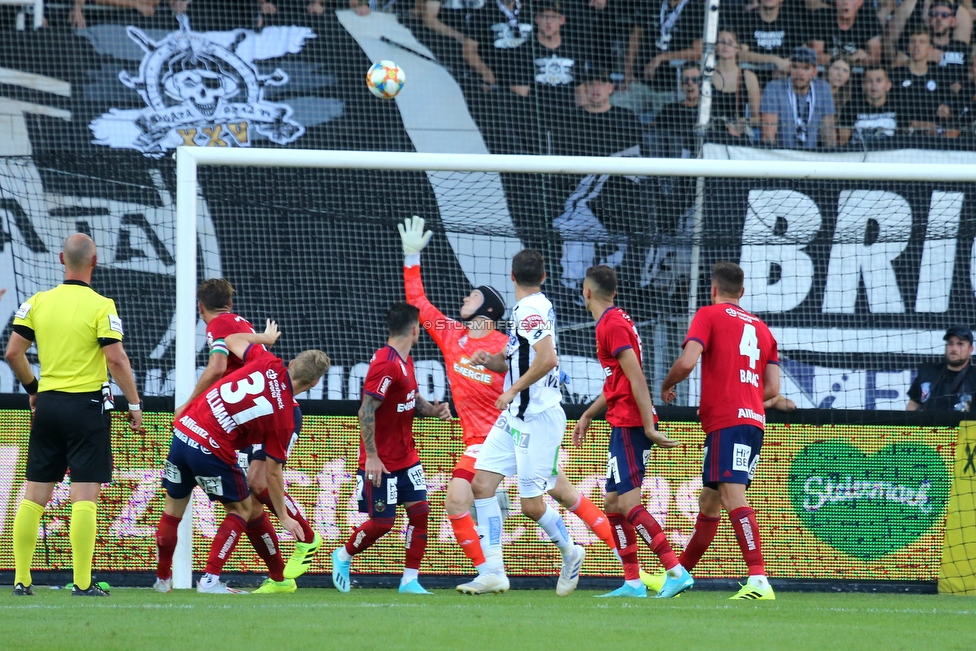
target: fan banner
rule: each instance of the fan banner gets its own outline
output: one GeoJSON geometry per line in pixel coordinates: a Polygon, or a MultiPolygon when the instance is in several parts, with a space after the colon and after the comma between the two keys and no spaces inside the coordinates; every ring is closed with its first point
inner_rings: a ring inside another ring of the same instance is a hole
{"type": "MultiPolygon", "coordinates": [[[[768,574],[774,578],[933,581],[939,576],[957,427],[769,424],[749,500],[757,513],[768,574]]],[[[171,438],[170,414],[146,413],[147,434],[132,434],[119,417],[114,426],[115,479],[102,493],[94,568],[100,570],[153,571],[154,531],[162,510],[161,471],[171,438]]],[[[336,548],[367,516],[358,512],[355,492],[359,429],[354,417],[307,416],[284,473],[288,489],[315,530],[325,539],[324,550],[336,548]]],[[[668,451],[654,449],[643,486],[644,502],[679,551],[687,544],[696,520],[704,437],[697,422],[661,422],[662,430],[683,445],[668,451]]],[[[470,575],[473,571],[456,542],[443,510],[445,490],[455,463],[463,451],[458,423],[419,418],[413,425],[431,501],[430,535],[422,573],[470,575]]],[[[16,505],[23,494],[29,412],[3,411],[0,420],[0,536],[12,526],[16,505]]],[[[554,576],[559,573],[559,555],[546,536],[513,508],[503,528],[506,565],[511,575],[554,576]]],[[[571,483],[602,506],[609,431],[605,422],[597,421],[583,449],[570,446],[571,421],[559,460],[571,483]]],[[[68,481],[59,483],[42,521],[34,569],[67,569],[71,564],[67,522],[70,511],[68,481]]],[[[747,572],[730,525],[724,521],[712,546],[695,571],[696,577],[741,577],[747,572]]],[[[397,573],[402,569],[405,522],[401,508],[395,529],[353,562],[353,573],[397,573]]],[[[576,516],[561,510],[573,540],[588,547],[582,574],[622,576],[622,569],[611,553],[576,516]]],[[[197,490],[194,502],[194,571],[201,571],[223,512],[197,490]]],[[[226,569],[263,572],[263,565],[246,543],[241,543],[226,569]]],[[[0,545],[0,571],[13,568],[12,548],[0,545]]],[[[643,568],[658,572],[658,560],[639,544],[643,568]]],[[[326,573],[328,553],[320,552],[311,572],[326,573]]],[[[503,482],[513,506],[518,503],[515,478],[503,482]]],[[[287,553],[291,551],[291,537],[279,531],[287,553]]]]}
{"type": "MultiPolygon", "coordinates": [[[[641,131],[610,129],[581,140],[567,124],[480,120],[472,89],[390,13],[361,17],[348,10],[296,17],[283,12],[258,31],[191,12],[182,17],[156,15],[126,23],[100,22],[73,33],[51,31],[0,50],[0,97],[10,114],[10,138],[0,139],[0,288],[0,317],[7,325],[23,300],[62,281],[59,248],[70,233],[87,232],[100,248],[92,287],[115,300],[126,330],[125,345],[144,396],[173,395],[175,284],[175,146],[267,147],[469,153],[512,153],[500,128],[517,126],[548,148],[514,152],[627,156],[666,155],[641,131]],[[366,88],[364,72],[378,60],[396,60],[410,80],[394,101],[377,100],[366,88]]],[[[602,391],[603,372],[596,360],[592,316],[584,309],[580,285],[589,265],[610,264],[619,274],[618,303],[631,314],[646,344],[644,364],[650,380],[659,382],[678,353],[688,318],[696,180],[667,178],[270,169],[204,168],[199,171],[198,277],[226,277],[238,288],[234,310],[257,325],[273,315],[283,328],[277,353],[288,358],[311,346],[328,351],[335,366],[309,399],[358,400],[368,359],[387,339],[383,320],[389,305],[404,298],[398,222],[412,215],[422,215],[435,236],[423,254],[423,276],[429,298],[445,315],[456,317],[460,302],[475,286],[492,285],[512,305],[510,259],[523,246],[541,249],[549,262],[544,291],[554,304],[566,402],[587,404],[602,391]]],[[[744,306],[767,320],[781,345],[783,393],[802,408],[904,409],[916,365],[940,359],[946,326],[976,324],[972,185],[926,183],[783,182],[709,179],[705,185],[699,305],[708,300],[708,265],[718,259],[737,260],[746,271],[744,306]]],[[[821,154],[708,145],[708,158],[827,161],[976,163],[976,153],[916,150],[821,154]]],[[[429,400],[450,398],[442,355],[426,334],[414,352],[422,395],[429,400]]],[[[7,365],[0,365],[0,394],[21,391],[7,365]]],[[[197,367],[207,364],[203,322],[197,332],[197,367]]],[[[685,404],[698,404],[694,384],[685,404]]]]}

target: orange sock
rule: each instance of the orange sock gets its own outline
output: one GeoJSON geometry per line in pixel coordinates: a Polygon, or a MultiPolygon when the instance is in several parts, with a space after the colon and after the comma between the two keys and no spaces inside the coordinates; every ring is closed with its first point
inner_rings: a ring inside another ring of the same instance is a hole
{"type": "Polygon", "coordinates": [[[480,540],[475,523],[469,512],[465,512],[464,514],[455,516],[447,515],[453,529],[456,540],[461,547],[464,553],[475,567],[485,564],[485,560],[480,543],[480,540]]]}
{"type": "Polygon", "coordinates": [[[581,494],[576,504],[572,507],[569,510],[582,519],[589,529],[609,547],[612,551],[617,549],[612,530],[607,516],[590,500],[585,496],[581,494]]]}

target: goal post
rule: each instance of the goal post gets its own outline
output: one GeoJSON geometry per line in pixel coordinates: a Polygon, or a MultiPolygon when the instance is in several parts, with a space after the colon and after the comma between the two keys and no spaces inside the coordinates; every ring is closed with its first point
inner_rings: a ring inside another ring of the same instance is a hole
{"type": "MultiPolygon", "coordinates": [[[[782,349],[795,354],[800,366],[866,364],[894,353],[900,366],[882,363],[882,372],[906,374],[919,357],[938,354],[945,320],[959,314],[968,319],[973,309],[948,307],[948,292],[939,293],[939,283],[949,283],[957,293],[963,280],[953,261],[970,255],[961,238],[973,236],[961,215],[963,198],[976,184],[976,165],[760,160],[716,160],[476,155],[242,148],[178,147],[176,154],[176,228],[175,401],[178,406],[190,395],[196,379],[198,212],[204,206],[201,185],[207,183],[205,167],[338,170],[340,183],[357,179],[355,171],[412,173],[434,187],[434,199],[401,203],[393,182],[375,197],[361,198],[384,208],[379,230],[374,222],[350,255],[399,258],[399,242],[374,243],[374,233],[395,233],[394,220],[409,217],[413,209],[430,218],[439,213],[441,230],[458,259],[452,289],[467,292],[504,267],[518,248],[535,246],[540,237],[586,245],[591,264],[617,264],[624,253],[600,251],[600,244],[620,245],[650,220],[639,200],[625,206],[623,224],[596,234],[587,228],[539,235],[572,200],[591,217],[598,211],[589,204],[606,178],[701,179],[685,231],[690,263],[687,291],[672,312],[681,336],[696,307],[708,298],[699,294],[700,276],[717,255],[752,257],[746,289],[766,283],[762,309],[753,309],[765,318],[771,312],[782,349]],[[550,193],[547,213],[538,215],[541,225],[495,228],[493,222],[515,203],[537,204],[531,192],[550,193]],[[522,177],[592,179],[568,199],[554,191],[555,181],[519,186],[522,177]],[[820,232],[820,214],[804,188],[820,182],[832,186],[834,207],[823,207],[826,236],[820,232]],[[785,290],[810,293],[804,305],[814,302],[823,315],[811,322],[797,299],[774,294],[785,290]],[[737,204],[726,209],[714,194],[726,191],[725,181],[736,184],[737,204]],[[862,208],[857,225],[841,223],[857,201],[862,208]],[[715,212],[735,228],[709,232],[715,212]],[[897,188],[917,188],[918,197],[898,203],[897,188]],[[900,297],[906,275],[914,277],[919,287],[900,297]],[[928,216],[912,218],[911,208],[921,205],[928,216]],[[817,273],[820,290],[808,287],[817,273]],[[902,313],[894,314],[899,301],[905,304],[902,313]],[[819,247],[817,256],[804,247],[819,247]],[[860,337],[873,338],[868,348],[860,337]]],[[[230,212],[244,216],[260,207],[265,218],[276,211],[305,210],[305,228],[340,212],[347,229],[359,219],[354,190],[327,208],[315,204],[332,201],[331,189],[317,188],[318,179],[310,175],[262,181],[264,206],[225,191],[215,200],[235,202],[230,212]],[[276,205],[275,189],[298,178],[304,186],[276,205]]],[[[345,374],[330,375],[318,398],[357,399],[366,357],[347,356],[345,374]]],[[[183,519],[174,571],[174,587],[191,588],[193,517],[183,519]]],[[[602,386],[602,374],[579,353],[570,372],[576,391],[583,397],[602,386]]],[[[564,337],[577,336],[576,348],[592,347],[592,323],[577,302],[578,321],[566,327],[559,305],[561,362],[564,337]]],[[[675,356],[676,343],[655,330],[651,345],[665,351],[647,372],[659,382],[662,364],[675,356]]],[[[349,338],[378,339],[378,331],[366,336],[344,324],[322,346],[345,347],[349,338]]],[[[563,276],[546,282],[569,307],[574,296],[563,276]]],[[[306,235],[303,256],[315,248],[326,229],[306,235]]],[[[248,234],[277,228],[273,222],[246,225],[248,234]]],[[[362,328],[378,320],[374,304],[369,314],[360,315],[362,328]]],[[[399,268],[381,282],[402,286],[399,268]]],[[[319,344],[310,331],[300,345],[319,344]]],[[[303,279],[304,288],[328,278],[303,279]]],[[[437,279],[430,279],[428,290],[436,289],[437,279]]],[[[698,403],[692,391],[686,404],[698,403]]],[[[566,264],[550,255],[552,265],[566,264]]],[[[813,401],[805,407],[830,406],[813,401]]],[[[298,288],[292,298],[303,298],[298,288]]]]}

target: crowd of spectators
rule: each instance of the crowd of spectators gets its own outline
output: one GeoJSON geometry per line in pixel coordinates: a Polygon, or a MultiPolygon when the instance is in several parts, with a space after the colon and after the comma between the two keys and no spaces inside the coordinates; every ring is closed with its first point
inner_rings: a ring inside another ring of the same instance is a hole
{"type": "MultiPolygon", "coordinates": [[[[347,6],[362,15],[393,11],[459,80],[492,151],[503,153],[595,153],[606,146],[581,130],[593,114],[593,97],[640,120],[639,129],[632,133],[635,120],[611,120],[627,124],[623,137],[646,145],[648,132],[668,133],[685,156],[693,149],[700,89],[704,0],[75,0],[60,19],[81,30],[94,20],[138,23],[163,13],[189,13],[195,29],[260,28],[265,25],[308,20],[347,6]]],[[[710,142],[805,149],[903,146],[906,138],[925,139],[925,147],[973,139],[976,75],[970,45],[973,23],[972,0],[725,0],[721,6],[709,119],[703,135],[710,142]]]]}
{"type": "MultiPolygon", "coordinates": [[[[742,0],[722,3],[706,139],[731,144],[813,149],[841,147],[856,148],[915,145],[951,146],[954,139],[973,137],[974,70],[971,66],[972,0],[797,0],[742,0]]],[[[474,103],[485,108],[481,118],[496,121],[500,105],[512,109],[505,114],[536,116],[550,154],[557,152],[559,125],[573,122],[582,109],[584,71],[595,70],[614,82],[609,104],[635,113],[648,130],[668,133],[688,150],[700,93],[689,88],[702,72],[695,66],[702,56],[704,0],[532,0],[526,3],[502,0],[429,0],[424,4],[423,27],[415,32],[423,42],[429,36],[451,39],[432,46],[460,78],[473,77],[480,92],[496,98],[474,103]],[[531,104],[531,110],[510,107],[531,104]]],[[[530,136],[522,149],[532,150],[541,140],[530,136]]]]}

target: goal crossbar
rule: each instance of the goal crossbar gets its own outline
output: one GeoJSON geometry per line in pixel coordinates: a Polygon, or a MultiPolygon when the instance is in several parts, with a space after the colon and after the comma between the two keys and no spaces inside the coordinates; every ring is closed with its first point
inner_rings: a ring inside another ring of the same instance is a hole
{"type": "Polygon", "coordinates": [[[910,181],[937,180],[941,182],[976,182],[976,167],[954,163],[925,164],[795,161],[717,160],[621,157],[577,157],[475,154],[447,154],[321,150],[186,147],[180,146],[175,157],[186,165],[207,165],[245,167],[325,168],[338,169],[481,172],[540,174],[593,174],[764,179],[769,178],[819,180],[882,181],[910,181]]]}

